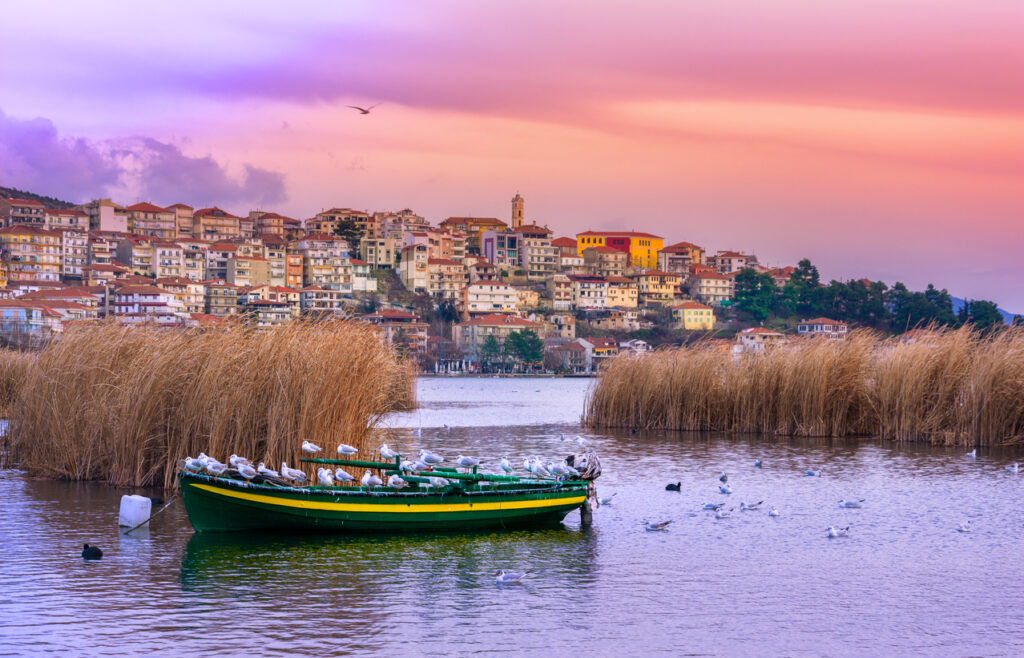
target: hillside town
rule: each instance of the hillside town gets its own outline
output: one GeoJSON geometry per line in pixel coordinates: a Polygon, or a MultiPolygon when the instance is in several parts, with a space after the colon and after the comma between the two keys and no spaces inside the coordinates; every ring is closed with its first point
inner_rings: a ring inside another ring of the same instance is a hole
{"type": "MultiPolygon", "coordinates": [[[[789,284],[796,267],[765,268],[754,254],[725,250],[714,252],[686,241],[666,243],[664,236],[637,230],[585,231],[572,236],[557,235],[548,225],[528,220],[523,196],[513,196],[508,221],[492,217],[447,217],[435,225],[411,210],[372,212],[334,207],[302,220],[258,209],[241,216],[218,207],[196,208],[180,202],[165,207],[146,202],[122,206],[106,198],[62,210],[32,199],[0,198],[0,333],[39,341],[65,330],[70,324],[108,319],[130,326],[141,323],[173,328],[236,322],[262,328],[301,319],[356,318],[378,327],[384,337],[430,372],[541,370],[588,374],[621,351],[650,351],[651,342],[632,336],[657,326],[681,336],[710,336],[733,310],[738,278],[754,274],[780,289],[789,284]]],[[[716,339],[723,349],[758,350],[786,334],[760,326],[732,327],[733,340],[716,339]]],[[[841,336],[848,330],[847,323],[815,316],[802,320],[791,334],[841,336]]]]}

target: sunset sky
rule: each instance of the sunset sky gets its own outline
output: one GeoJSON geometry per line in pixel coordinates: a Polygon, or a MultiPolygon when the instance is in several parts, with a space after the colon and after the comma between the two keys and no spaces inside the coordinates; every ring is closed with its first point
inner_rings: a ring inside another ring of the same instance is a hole
{"type": "Polygon", "coordinates": [[[930,281],[961,297],[993,299],[1012,312],[1024,311],[1024,2],[1018,0],[677,0],[662,2],[346,2],[4,3],[0,55],[0,183],[79,202],[106,195],[120,202],[217,204],[239,215],[259,206],[303,219],[331,205],[376,210],[411,208],[435,223],[450,215],[510,216],[510,199],[518,190],[525,197],[527,220],[549,225],[560,236],[591,228],[644,230],[716,249],[748,250],[772,266],[811,257],[826,278],[868,278],[922,288],[930,281]],[[344,106],[382,103],[366,117],[344,106]]]}

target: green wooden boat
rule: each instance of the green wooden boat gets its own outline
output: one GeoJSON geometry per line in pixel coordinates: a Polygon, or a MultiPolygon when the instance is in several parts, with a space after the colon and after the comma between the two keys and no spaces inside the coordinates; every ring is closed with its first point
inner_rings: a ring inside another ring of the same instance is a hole
{"type": "MultiPolygon", "coordinates": [[[[268,480],[258,477],[248,481],[238,476],[195,473],[183,469],[179,473],[181,493],[190,522],[197,532],[245,531],[262,530],[324,532],[397,532],[431,530],[452,530],[557,525],[568,513],[586,504],[588,483],[584,481],[565,481],[458,472],[453,469],[436,469],[428,473],[401,474],[410,485],[401,489],[353,486],[298,486],[282,480],[268,480]],[[449,480],[450,485],[442,488],[428,486],[428,476],[439,476],[449,480]]],[[[386,474],[398,473],[397,464],[348,460],[306,459],[307,463],[378,469],[386,474]]]]}

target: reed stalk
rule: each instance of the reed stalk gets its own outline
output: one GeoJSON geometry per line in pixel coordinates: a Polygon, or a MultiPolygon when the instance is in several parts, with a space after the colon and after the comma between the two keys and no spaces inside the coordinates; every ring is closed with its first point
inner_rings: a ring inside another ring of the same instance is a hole
{"type": "Polygon", "coordinates": [[[966,328],[928,331],[916,341],[880,337],[872,332],[856,331],[843,340],[801,339],[757,353],[736,355],[703,345],[617,358],[611,363],[589,395],[583,419],[591,426],[681,430],[713,430],[785,436],[841,437],[846,436],[876,436],[890,440],[978,446],[1024,442],[1024,331],[1012,327],[986,336],[966,328]]]}

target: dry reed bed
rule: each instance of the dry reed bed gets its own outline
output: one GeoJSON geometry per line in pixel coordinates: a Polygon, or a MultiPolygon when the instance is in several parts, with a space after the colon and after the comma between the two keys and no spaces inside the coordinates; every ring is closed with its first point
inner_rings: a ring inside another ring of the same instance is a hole
{"type": "Polygon", "coordinates": [[[657,352],[637,357],[623,356],[613,360],[589,395],[584,419],[590,426],[746,432],[791,436],[877,436],[891,440],[963,445],[992,445],[1024,442],[1024,330],[1008,329],[986,337],[966,328],[954,331],[936,331],[917,343],[883,338],[866,331],[854,331],[844,340],[801,340],[760,353],[739,356],[702,346],[657,352]]]}
{"type": "Polygon", "coordinates": [[[75,328],[42,350],[20,376],[20,389],[12,398],[9,411],[10,431],[0,450],[2,465],[15,465],[37,475],[78,480],[103,480],[119,485],[173,487],[177,460],[203,451],[225,462],[231,452],[273,465],[298,461],[302,439],[310,440],[331,451],[339,441],[362,446],[370,430],[384,414],[412,406],[415,371],[412,364],[400,360],[369,325],[351,322],[312,324],[296,323],[262,332],[236,327],[212,330],[172,331],[156,328],[123,328],[113,325],[75,328]]]}

